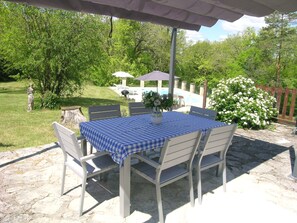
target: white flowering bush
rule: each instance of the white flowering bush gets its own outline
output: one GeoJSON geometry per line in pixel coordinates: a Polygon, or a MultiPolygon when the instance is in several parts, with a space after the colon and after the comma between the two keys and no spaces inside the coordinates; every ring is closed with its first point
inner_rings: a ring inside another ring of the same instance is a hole
{"type": "Polygon", "coordinates": [[[231,79],[220,81],[216,89],[214,89],[210,98],[210,105],[211,109],[216,110],[218,113],[217,119],[224,122],[231,124],[232,123],[237,123],[241,127],[245,128],[258,129],[262,129],[269,125],[274,118],[277,114],[277,110],[274,106],[276,102],[276,99],[263,90],[256,88],[254,82],[250,79],[246,78],[242,76],[238,76],[238,77],[231,79]]]}

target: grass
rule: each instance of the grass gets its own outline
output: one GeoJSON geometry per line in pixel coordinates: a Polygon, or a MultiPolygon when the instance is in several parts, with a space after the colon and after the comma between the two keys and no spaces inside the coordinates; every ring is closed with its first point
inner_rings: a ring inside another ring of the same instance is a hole
{"type": "MultiPolygon", "coordinates": [[[[51,110],[47,109],[38,109],[38,100],[35,94],[35,109],[31,112],[27,112],[27,98],[26,89],[28,85],[24,82],[9,82],[7,83],[0,83],[0,106],[1,110],[0,115],[0,152],[14,150],[22,148],[39,146],[57,141],[51,125],[55,121],[60,121],[61,111],[60,109],[51,110]]],[[[127,114],[128,109],[127,106],[127,101],[108,88],[94,86],[92,85],[87,85],[84,90],[82,96],[64,99],[61,106],[68,106],[77,105],[82,106],[82,111],[88,120],[88,107],[91,105],[120,104],[122,113],[127,114]]],[[[79,130],[75,131],[79,134],[79,130]]]]}

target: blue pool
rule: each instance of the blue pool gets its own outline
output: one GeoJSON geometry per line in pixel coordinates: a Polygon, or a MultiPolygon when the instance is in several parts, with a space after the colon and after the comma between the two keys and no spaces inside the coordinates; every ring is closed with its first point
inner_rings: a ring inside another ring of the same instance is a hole
{"type": "MultiPolygon", "coordinates": [[[[182,90],[177,88],[175,88],[174,91],[174,95],[181,96],[183,97],[184,102],[186,106],[188,105],[192,105],[202,107],[202,105],[203,97],[197,94],[191,93],[187,91],[182,90]]],[[[160,88],[162,89],[158,89],[159,94],[161,95],[165,94],[168,94],[168,88],[160,88]]],[[[142,90],[144,91],[142,92],[157,91],[157,89],[155,88],[146,88],[142,90]]]]}

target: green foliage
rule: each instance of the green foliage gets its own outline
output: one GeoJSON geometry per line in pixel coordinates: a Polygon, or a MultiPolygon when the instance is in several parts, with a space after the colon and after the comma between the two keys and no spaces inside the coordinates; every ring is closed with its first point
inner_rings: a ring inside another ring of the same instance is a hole
{"type": "MultiPolygon", "coordinates": [[[[19,79],[27,79],[34,83],[35,89],[41,96],[41,103],[47,90],[60,97],[68,96],[78,92],[87,80],[99,86],[108,86],[121,81],[110,74],[120,70],[128,72],[136,77],[143,75],[154,70],[169,71],[171,28],[161,26],[153,24],[121,19],[114,19],[112,25],[112,35],[109,35],[111,26],[109,17],[58,10],[44,9],[1,1],[0,6],[0,80],[6,80],[12,77],[19,79]]],[[[258,84],[274,86],[279,85],[283,87],[297,88],[297,44],[291,44],[297,42],[297,27],[291,25],[292,21],[296,21],[296,13],[281,14],[277,12],[266,18],[267,27],[262,28],[258,34],[251,28],[218,42],[200,41],[194,44],[185,42],[185,30],[178,30],[176,53],[176,75],[189,83],[202,84],[206,79],[210,89],[215,87],[222,78],[231,78],[243,74],[253,80],[258,84]]],[[[139,85],[139,81],[128,79],[128,85],[139,85]]]]}
{"type": "Polygon", "coordinates": [[[114,24],[114,30],[112,39],[111,52],[112,57],[111,64],[111,69],[112,73],[121,70],[127,71],[137,77],[154,70],[158,70],[167,71],[170,57],[170,34],[167,29],[167,28],[149,23],[144,23],[128,20],[116,20],[114,24]]]}
{"type": "MultiPolygon", "coordinates": [[[[6,73],[9,69],[19,71],[19,79],[28,79],[34,82],[35,89],[41,96],[42,106],[49,106],[44,97],[48,97],[48,90],[59,97],[70,96],[80,90],[86,80],[100,86],[108,86],[121,81],[110,74],[120,70],[128,72],[137,77],[154,70],[160,70],[168,72],[168,67],[170,55],[170,29],[162,26],[122,19],[113,20],[113,32],[110,36],[110,19],[104,16],[92,15],[59,10],[44,9],[12,3],[1,2],[0,7],[1,28],[0,39],[0,56],[7,66],[6,73]]],[[[178,42],[181,46],[185,46],[185,31],[179,31],[178,42]]],[[[139,81],[129,79],[129,83],[138,85],[139,81]]],[[[5,66],[0,63],[1,69],[5,66]]],[[[182,48],[176,52],[180,53],[182,48]]]]}
{"type": "Polygon", "coordinates": [[[269,16],[265,17],[265,21],[268,26],[267,26],[260,30],[258,37],[254,45],[260,50],[262,62],[259,64],[258,69],[261,72],[255,72],[258,74],[262,74],[258,77],[262,84],[264,83],[267,85],[281,87],[292,87],[296,84],[290,82],[296,79],[296,73],[297,45],[292,43],[295,43],[297,39],[297,31],[296,26],[292,26],[292,22],[296,21],[297,13],[282,14],[278,12],[275,12],[269,16]],[[294,71],[295,78],[291,75],[294,71]]]}
{"type": "Polygon", "coordinates": [[[220,81],[216,89],[214,89],[212,94],[210,98],[211,102],[211,108],[217,111],[218,115],[217,119],[224,122],[229,123],[236,123],[240,126],[244,128],[260,129],[268,126],[273,118],[277,115],[277,111],[274,107],[276,100],[271,96],[267,93],[255,87],[254,82],[250,79],[239,76],[238,77],[230,79],[220,81]]]}
{"type": "Polygon", "coordinates": [[[178,61],[177,76],[183,77],[182,79],[192,83],[200,84],[206,79],[210,88],[214,88],[222,78],[229,77],[235,77],[243,73],[247,73],[248,74],[253,72],[252,68],[249,64],[253,63],[253,57],[256,53],[255,48],[251,48],[251,43],[256,34],[255,34],[254,30],[248,30],[241,35],[230,36],[225,40],[221,42],[200,42],[188,47],[180,57],[178,57],[178,61]]]}
{"type": "Polygon", "coordinates": [[[58,107],[60,98],[54,93],[50,92],[51,91],[46,91],[42,99],[43,100],[41,104],[46,108],[53,109],[58,107]]]}
{"type": "MultiPolygon", "coordinates": [[[[111,37],[104,37],[108,40],[104,44],[105,46],[103,51],[97,64],[90,69],[90,80],[97,85],[102,86],[109,86],[115,83],[119,84],[120,80],[110,75],[117,71],[124,71],[129,73],[136,77],[143,75],[154,70],[168,71],[168,67],[170,55],[170,36],[167,28],[149,23],[144,23],[122,19],[113,20],[113,31],[111,37]]],[[[130,85],[136,84],[139,85],[139,81],[135,81],[132,79],[128,79],[130,85]]],[[[180,42],[185,41],[181,38],[185,35],[181,32],[179,39],[180,42]]]]}
{"type": "Polygon", "coordinates": [[[297,27],[291,25],[291,21],[296,21],[297,13],[292,13],[285,15],[275,13],[266,19],[268,26],[261,29],[258,35],[253,28],[248,28],[242,33],[230,36],[223,41],[217,42],[212,42],[202,41],[186,47],[182,54],[177,55],[176,75],[187,81],[199,85],[206,79],[209,84],[209,88],[214,88],[222,78],[232,78],[240,75],[244,73],[246,77],[250,78],[258,84],[272,86],[276,86],[280,83],[282,87],[297,88],[297,45],[293,43],[297,42],[297,27]]]}
{"type": "Polygon", "coordinates": [[[207,42],[198,42],[196,45],[190,46],[184,51],[182,55],[177,55],[177,76],[188,82],[190,82],[198,84],[202,83],[202,82],[207,79],[211,85],[212,81],[213,68],[211,60],[212,52],[212,47],[211,43],[207,42]]]}
{"type": "Polygon", "coordinates": [[[14,79],[13,77],[18,74],[18,70],[10,70],[6,68],[9,67],[9,63],[2,58],[1,59],[1,54],[0,56],[0,82],[3,81],[13,81],[14,79]]]}
{"type": "MultiPolygon", "coordinates": [[[[0,35],[1,53],[4,59],[11,64],[11,69],[20,69],[22,78],[30,79],[34,84],[37,92],[39,92],[43,101],[48,100],[43,98],[48,96],[49,92],[58,97],[72,95],[80,89],[84,80],[88,78],[89,70],[97,61],[101,51],[100,44],[98,40],[101,35],[100,27],[102,23],[99,17],[66,11],[35,8],[35,7],[12,4],[1,4],[0,7],[5,10],[5,19],[2,27],[3,31],[0,35]]],[[[47,106],[50,105],[46,103],[41,106],[47,106]]]]}

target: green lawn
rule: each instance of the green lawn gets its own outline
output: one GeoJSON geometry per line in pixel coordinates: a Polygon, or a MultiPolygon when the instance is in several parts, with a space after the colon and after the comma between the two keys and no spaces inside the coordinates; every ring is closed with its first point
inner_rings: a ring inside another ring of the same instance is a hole
{"type": "MultiPolygon", "coordinates": [[[[54,121],[60,121],[61,112],[60,109],[51,110],[38,108],[39,105],[36,93],[35,96],[36,108],[31,112],[27,112],[27,96],[26,92],[27,84],[23,82],[10,82],[6,83],[0,83],[0,106],[1,110],[0,121],[0,152],[18,149],[28,147],[32,147],[50,143],[56,141],[57,141],[50,123],[54,121]]],[[[77,105],[82,106],[82,110],[85,116],[88,118],[88,114],[87,109],[90,105],[121,104],[121,112],[127,114],[127,101],[108,88],[87,85],[84,90],[82,96],[78,97],[74,97],[66,99],[62,102],[61,106],[68,106],[77,105]]]]}

